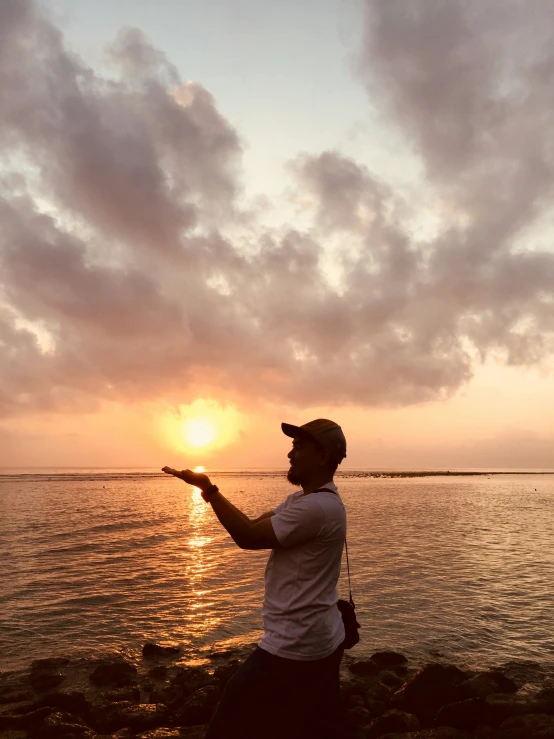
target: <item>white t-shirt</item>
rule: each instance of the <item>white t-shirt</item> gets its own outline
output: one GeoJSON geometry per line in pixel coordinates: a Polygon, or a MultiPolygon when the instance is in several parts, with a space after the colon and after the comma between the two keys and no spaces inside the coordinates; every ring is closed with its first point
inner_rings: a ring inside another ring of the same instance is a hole
{"type": "MultiPolygon", "coordinates": [[[[262,611],[264,635],[258,645],[272,654],[289,659],[308,661],[326,658],[344,641],[345,634],[341,614],[336,605],[338,600],[337,583],[340,574],[342,553],[346,534],[346,511],[338,493],[319,492],[306,495],[300,490],[288,496],[275,510],[275,515],[271,519],[276,536],[281,546],[272,550],[265,571],[265,593],[262,611]]],[[[331,482],[321,486],[337,491],[335,484],[331,482]]]]}

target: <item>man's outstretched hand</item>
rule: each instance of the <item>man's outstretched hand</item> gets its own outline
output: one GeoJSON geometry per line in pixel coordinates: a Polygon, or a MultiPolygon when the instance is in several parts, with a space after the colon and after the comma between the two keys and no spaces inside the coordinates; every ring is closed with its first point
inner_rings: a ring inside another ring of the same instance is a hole
{"type": "Polygon", "coordinates": [[[177,470],[166,466],[161,469],[164,473],[172,475],[181,479],[187,483],[196,487],[197,487],[204,492],[211,486],[211,482],[208,476],[204,473],[194,472],[190,469],[182,470],[177,470]]]}

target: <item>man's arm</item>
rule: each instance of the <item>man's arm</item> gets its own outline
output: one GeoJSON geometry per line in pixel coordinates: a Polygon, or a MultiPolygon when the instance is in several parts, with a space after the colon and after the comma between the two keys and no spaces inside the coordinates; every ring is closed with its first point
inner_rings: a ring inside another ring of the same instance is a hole
{"type": "Polygon", "coordinates": [[[252,521],[248,518],[219,492],[210,495],[208,500],[220,522],[240,548],[249,550],[272,549],[280,546],[274,531],[270,518],[275,514],[272,510],[252,521]]]}
{"type": "Polygon", "coordinates": [[[220,492],[205,494],[213,486],[208,476],[202,473],[197,473],[188,469],[180,471],[169,467],[163,467],[162,471],[184,480],[184,481],[201,489],[204,500],[210,503],[219,520],[240,548],[253,550],[262,549],[272,549],[280,545],[275,535],[271,522],[269,518],[274,515],[274,511],[268,511],[253,521],[231,503],[220,492]]]}

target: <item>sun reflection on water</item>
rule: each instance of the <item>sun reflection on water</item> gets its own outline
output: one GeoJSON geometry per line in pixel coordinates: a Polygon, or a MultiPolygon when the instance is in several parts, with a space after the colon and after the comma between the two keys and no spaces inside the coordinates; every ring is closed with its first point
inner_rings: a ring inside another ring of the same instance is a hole
{"type": "MultiPolygon", "coordinates": [[[[187,612],[185,619],[190,622],[190,627],[198,635],[205,633],[216,627],[222,619],[207,615],[214,608],[213,593],[204,584],[212,575],[212,571],[216,565],[213,552],[207,546],[212,543],[213,539],[207,532],[210,512],[210,508],[203,499],[200,488],[193,486],[191,493],[190,506],[188,515],[189,531],[189,537],[186,543],[187,549],[192,550],[193,554],[191,558],[187,557],[188,563],[185,571],[189,579],[190,587],[188,594],[190,599],[187,605],[187,612]]],[[[199,466],[194,469],[195,472],[205,472],[205,467],[199,466]]]]}

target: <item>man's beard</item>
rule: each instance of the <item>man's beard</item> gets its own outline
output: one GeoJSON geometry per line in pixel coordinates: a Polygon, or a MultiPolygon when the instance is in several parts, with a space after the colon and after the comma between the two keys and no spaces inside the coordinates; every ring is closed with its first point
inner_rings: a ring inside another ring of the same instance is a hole
{"type": "Polygon", "coordinates": [[[297,473],[293,472],[292,468],[290,468],[287,474],[287,480],[293,485],[300,485],[302,484],[302,480],[298,475],[297,473]]]}

